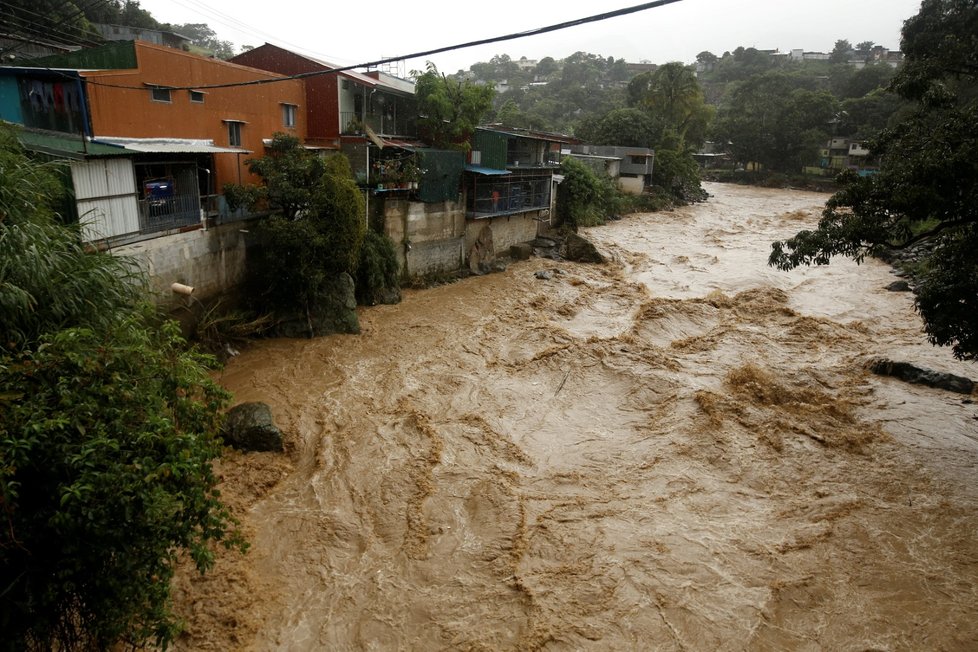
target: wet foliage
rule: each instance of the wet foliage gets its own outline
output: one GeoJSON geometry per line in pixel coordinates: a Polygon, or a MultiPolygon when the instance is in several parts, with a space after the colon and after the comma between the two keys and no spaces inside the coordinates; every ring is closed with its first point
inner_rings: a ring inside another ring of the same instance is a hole
{"type": "Polygon", "coordinates": [[[817,229],[802,231],[792,238],[774,243],[769,263],[784,270],[808,264],[827,264],[834,255],[845,255],[860,261],[866,255],[911,247],[927,240],[934,245],[923,256],[915,303],[932,343],[951,346],[957,358],[978,359],[978,184],[978,80],[978,6],[972,0],[926,0],[918,15],[905,22],[902,45],[908,61],[894,79],[893,88],[915,107],[906,118],[871,141],[870,150],[881,161],[879,174],[863,178],[850,173],[840,177],[841,188],[829,201],[817,229]]]}
{"type": "Polygon", "coordinates": [[[47,169],[27,159],[5,133],[0,151],[0,479],[0,628],[4,650],[105,649],[119,641],[135,646],[151,641],[165,647],[180,628],[169,607],[169,580],[179,559],[187,555],[201,572],[212,564],[214,543],[243,547],[232,518],[219,500],[211,463],[220,453],[219,427],[228,395],[207,376],[214,360],[188,349],[175,322],[163,321],[146,302],[143,280],[124,259],[84,248],[75,229],[58,224],[51,209],[55,184],[47,169]]]}

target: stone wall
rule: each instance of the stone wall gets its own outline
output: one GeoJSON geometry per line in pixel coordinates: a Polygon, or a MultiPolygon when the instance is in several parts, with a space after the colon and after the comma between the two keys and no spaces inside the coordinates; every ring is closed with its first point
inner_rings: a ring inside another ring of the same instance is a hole
{"type": "Polygon", "coordinates": [[[112,249],[113,254],[132,257],[149,276],[152,289],[159,297],[162,304],[167,305],[182,300],[169,289],[173,282],[194,287],[193,297],[201,300],[217,295],[232,288],[241,282],[245,271],[247,222],[237,222],[206,229],[197,228],[182,233],[146,240],[112,249]]]}

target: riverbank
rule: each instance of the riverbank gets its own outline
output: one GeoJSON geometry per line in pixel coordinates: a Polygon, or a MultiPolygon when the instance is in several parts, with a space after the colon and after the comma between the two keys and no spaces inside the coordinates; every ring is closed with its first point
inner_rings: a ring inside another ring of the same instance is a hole
{"type": "Polygon", "coordinates": [[[269,402],[289,442],[286,456],[233,454],[220,463],[224,496],[235,506],[254,545],[247,556],[222,555],[213,574],[179,578],[176,607],[189,623],[178,649],[306,650],[839,649],[969,649],[978,638],[978,569],[975,408],[971,398],[871,375],[864,365],[880,354],[967,376],[971,368],[925,342],[908,296],[883,289],[893,276],[881,262],[840,262],[784,274],[765,265],[770,243],[816,223],[825,198],[822,194],[708,184],[711,200],[673,211],[635,216],[586,231],[612,262],[601,266],[535,258],[496,274],[406,294],[401,304],[361,310],[362,335],[260,342],[230,362],[220,378],[239,400],[269,402]]]}

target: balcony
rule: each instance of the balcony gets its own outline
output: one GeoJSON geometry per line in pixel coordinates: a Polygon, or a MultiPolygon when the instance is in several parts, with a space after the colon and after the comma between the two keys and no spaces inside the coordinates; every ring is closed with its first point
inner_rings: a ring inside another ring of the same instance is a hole
{"type": "Polygon", "coordinates": [[[550,208],[552,174],[515,174],[485,177],[473,175],[469,183],[467,217],[477,219],[515,214],[550,208]]]}
{"type": "Polygon", "coordinates": [[[414,116],[407,117],[401,116],[393,116],[381,114],[368,114],[362,118],[357,112],[340,112],[341,135],[361,135],[365,133],[364,125],[369,126],[372,131],[378,135],[399,136],[408,136],[413,137],[416,133],[416,122],[414,116]]]}

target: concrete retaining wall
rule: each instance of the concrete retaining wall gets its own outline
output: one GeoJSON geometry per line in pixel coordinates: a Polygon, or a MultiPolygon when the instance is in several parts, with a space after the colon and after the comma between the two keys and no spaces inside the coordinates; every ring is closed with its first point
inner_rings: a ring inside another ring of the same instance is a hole
{"type": "Polygon", "coordinates": [[[493,235],[493,248],[497,254],[506,253],[511,246],[519,243],[532,241],[538,235],[538,223],[535,219],[547,219],[542,216],[543,211],[535,211],[520,214],[466,221],[465,240],[465,251],[468,252],[478,237],[481,230],[487,225],[491,228],[493,235]]]}
{"type": "Polygon", "coordinates": [[[400,267],[411,277],[441,272],[453,272],[462,268],[464,250],[465,218],[464,207],[458,202],[425,203],[394,199],[388,199],[384,205],[384,217],[385,233],[394,241],[400,267]]]}
{"type": "Polygon", "coordinates": [[[149,276],[152,289],[157,294],[164,306],[183,299],[172,293],[170,286],[175,282],[194,287],[193,297],[202,300],[219,294],[230,289],[241,282],[244,276],[246,255],[245,233],[247,221],[207,228],[207,230],[195,229],[182,233],[146,240],[112,249],[113,254],[132,257],[149,276]]]}

